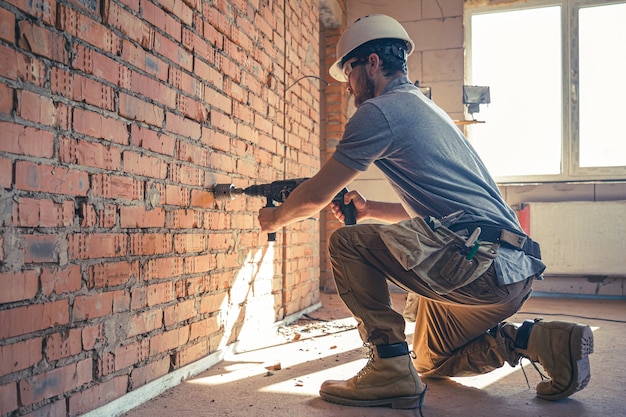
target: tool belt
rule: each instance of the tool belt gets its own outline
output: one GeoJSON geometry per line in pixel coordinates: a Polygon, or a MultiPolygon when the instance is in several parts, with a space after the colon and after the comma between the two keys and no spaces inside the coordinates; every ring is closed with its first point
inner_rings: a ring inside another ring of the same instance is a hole
{"type": "Polygon", "coordinates": [[[411,270],[420,278],[429,285],[431,289],[439,294],[445,294],[471,283],[487,271],[496,257],[499,243],[485,242],[472,240],[452,231],[440,222],[432,218],[426,219],[418,217],[390,225],[384,225],[379,228],[379,235],[393,256],[406,271],[411,270]]]}
{"type": "Polygon", "coordinates": [[[483,241],[497,243],[503,246],[522,251],[528,255],[541,260],[541,254],[540,245],[529,237],[516,231],[513,231],[499,227],[477,223],[456,223],[448,227],[452,230],[460,234],[470,233],[478,227],[482,228],[478,240],[483,241]]]}

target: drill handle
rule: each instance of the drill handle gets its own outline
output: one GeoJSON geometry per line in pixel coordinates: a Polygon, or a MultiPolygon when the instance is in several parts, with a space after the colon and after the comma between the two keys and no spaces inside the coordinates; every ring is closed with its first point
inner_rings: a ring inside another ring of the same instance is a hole
{"type": "Polygon", "coordinates": [[[339,203],[341,210],[345,217],[344,220],[344,225],[356,225],[356,217],[357,215],[355,206],[352,200],[349,204],[345,204],[344,199],[344,195],[350,190],[346,187],[337,194],[333,200],[335,202],[339,203]]]}
{"type": "MultiPolygon", "coordinates": [[[[265,207],[275,207],[273,198],[271,198],[273,197],[269,195],[267,196],[266,197],[266,203],[265,207]]],[[[276,241],[276,232],[270,232],[272,233],[268,233],[268,242],[272,242],[276,241]]]]}

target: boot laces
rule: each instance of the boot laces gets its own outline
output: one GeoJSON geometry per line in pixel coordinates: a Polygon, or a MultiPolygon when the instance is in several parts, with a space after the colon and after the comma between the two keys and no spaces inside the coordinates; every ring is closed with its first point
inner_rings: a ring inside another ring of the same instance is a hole
{"type": "Polygon", "coordinates": [[[528,357],[524,355],[522,355],[520,359],[520,365],[524,376],[528,387],[529,389],[531,388],[529,382],[524,366],[522,362],[523,359],[527,359],[530,363],[535,369],[540,376],[542,381],[548,379],[550,379],[545,375],[544,375],[534,361],[533,361],[528,357]]]}
{"type": "Polygon", "coordinates": [[[371,369],[372,362],[374,361],[374,357],[373,346],[369,343],[365,343],[362,345],[368,349],[367,355],[368,361],[364,367],[357,373],[356,377],[359,379],[364,377],[368,374],[371,369]]]}

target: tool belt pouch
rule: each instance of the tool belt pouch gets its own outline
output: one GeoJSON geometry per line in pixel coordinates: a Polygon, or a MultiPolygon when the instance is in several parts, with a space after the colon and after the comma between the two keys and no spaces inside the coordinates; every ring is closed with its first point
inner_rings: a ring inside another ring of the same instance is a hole
{"type": "Polygon", "coordinates": [[[384,225],[380,227],[379,234],[387,247],[394,257],[407,271],[411,270],[431,287],[436,293],[445,294],[472,282],[486,272],[497,255],[498,244],[482,242],[472,256],[470,247],[466,246],[466,238],[459,235],[444,226],[440,225],[433,229],[423,218],[415,218],[390,225],[384,225]]]}

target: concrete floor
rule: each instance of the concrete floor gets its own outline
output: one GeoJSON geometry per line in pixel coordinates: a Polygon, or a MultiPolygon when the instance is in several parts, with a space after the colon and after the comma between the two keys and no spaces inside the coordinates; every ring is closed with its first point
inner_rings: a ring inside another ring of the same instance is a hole
{"type": "MultiPolygon", "coordinates": [[[[356,417],[417,416],[417,410],[394,410],[387,408],[363,408],[342,406],[322,401],[318,395],[319,386],[325,379],[345,379],[354,375],[366,362],[366,353],[354,327],[354,321],[336,295],[321,294],[322,307],[310,314],[297,322],[280,330],[279,344],[272,347],[230,355],[207,371],[186,381],[126,413],[126,417],[186,416],[193,417],[211,416],[262,417],[331,416],[356,417]],[[277,363],[282,369],[272,369],[277,363]]],[[[507,417],[626,416],[626,300],[611,300],[533,297],[511,321],[519,322],[541,316],[546,320],[565,320],[589,324],[594,329],[595,351],[590,357],[592,378],[587,388],[562,401],[552,402],[537,399],[534,387],[542,379],[528,361],[523,362],[526,378],[520,367],[512,368],[507,366],[484,376],[446,380],[427,380],[429,387],[423,409],[423,417],[477,417],[488,416],[507,417]]],[[[402,311],[405,297],[404,293],[392,293],[396,310],[402,311]]],[[[413,325],[407,324],[407,335],[410,343],[413,325]]]]}

